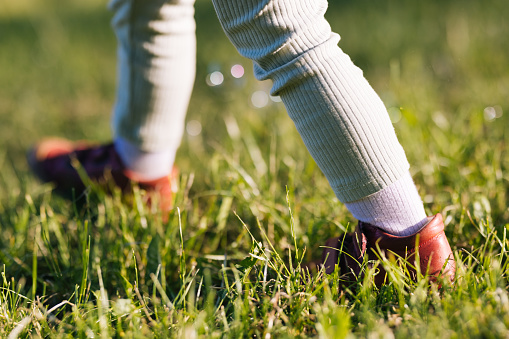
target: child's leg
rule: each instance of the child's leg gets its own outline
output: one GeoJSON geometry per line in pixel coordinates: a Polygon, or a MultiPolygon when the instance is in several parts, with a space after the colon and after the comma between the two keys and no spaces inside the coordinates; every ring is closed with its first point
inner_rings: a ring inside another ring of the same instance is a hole
{"type": "Polygon", "coordinates": [[[408,171],[409,167],[404,151],[398,141],[386,110],[382,102],[363,76],[362,72],[338,46],[339,36],[332,31],[324,16],[327,6],[326,0],[213,0],[218,15],[225,32],[241,54],[253,60],[257,79],[273,79],[272,95],[280,95],[307,148],[327,178],[336,195],[359,220],[372,223],[394,234],[413,233],[427,222],[422,203],[408,171]]]}
{"type": "Polygon", "coordinates": [[[117,100],[114,111],[113,126],[115,137],[115,146],[125,164],[131,169],[147,177],[155,178],[169,173],[183,134],[185,117],[195,77],[196,48],[194,12],[194,0],[177,0],[173,1],[153,0],[115,0],[110,3],[110,8],[115,12],[112,24],[118,39],[118,81],[117,100]]]}

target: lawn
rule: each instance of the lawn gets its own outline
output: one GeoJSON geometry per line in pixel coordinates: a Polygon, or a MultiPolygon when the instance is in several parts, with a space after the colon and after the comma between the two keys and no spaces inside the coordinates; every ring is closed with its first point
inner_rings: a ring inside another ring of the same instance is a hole
{"type": "Polygon", "coordinates": [[[411,171],[429,214],[442,213],[457,263],[457,275],[453,285],[445,281],[440,289],[425,276],[413,281],[391,260],[381,262],[390,273],[388,283],[380,288],[373,286],[373,269],[351,288],[339,290],[338,274],[304,277],[299,266],[317,256],[326,239],[352,229],[356,222],[335,196],[306,150],[278,98],[267,97],[271,83],[254,81],[250,63],[238,55],[223,34],[209,0],[197,0],[196,9],[198,47],[197,76],[183,140],[176,162],[180,171],[174,209],[168,218],[141,203],[139,190],[130,198],[116,192],[110,197],[97,188],[72,202],[52,193],[52,185],[40,183],[29,171],[24,154],[34,142],[48,135],[77,139],[110,140],[110,116],[115,94],[115,42],[105,1],[44,1],[22,0],[0,3],[0,337],[102,338],[181,337],[333,337],[434,338],[483,337],[505,338],[509,336],[508,249],[509,139],[509,51],[507,47],[509,2],[502,0],[475,1],[463,0],[412,2],[385,0],[332,1],[327,16],[334,30],[343,36],[339,46],[351,56],[384,101],[412,166],[411,171]],[[209,86],[212,72],[223,72],[225,81],[219,86],[209,86]],[[242,65],[246,72],[240,80],[229,75],[232,65],[242,65]]]}

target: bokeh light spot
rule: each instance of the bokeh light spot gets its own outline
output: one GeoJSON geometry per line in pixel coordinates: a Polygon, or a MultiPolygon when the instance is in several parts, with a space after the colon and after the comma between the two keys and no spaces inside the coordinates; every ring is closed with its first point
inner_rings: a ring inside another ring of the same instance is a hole
{"type": "Polygon", "coordinates": [[[484,110],[484,117],[486,121],[491,121],[495,119],[496,117],[496,112],[495,108],[490,106],[491,107],[486,107],[484,110]]]}
{"type": "Polygon", "coordinates": [[[491,118],[486,120],[491,120],[501,118],[504,113],[501,106],[497,105],[493,106],[489,106],[484,109],[484,117],[487,118],[491,118]]]}
{"type": "Polygon", "coordinates": [[[501,106],[500,105],[497,105],[493,106],[489,106],[484,109],[484,112],[483,110],[485,120],[490,121],[499,118],[503,116],[503,110],[501,106]]]}
{"type": "Polygon", "coordinates": [[[233,77],[238,79],[239,78],[243,77],[245,71],[244,70],[243,66],[239,64],[235,64],[237,65],[232,66],[231,70],[231,74],[233,77]]]}
{"type": "Polygon", "coordinates": [[[251,97],[251,101],[254,107],[258,108],[262,108],[265,107],[268,103],[269,102],[269,98],[268,94],[264,91],[257,91],[253,93],[251,97]]]}
{"type": "Polygon", "coordinates": [[[190,120],[186,125],[186,129],[187,133],[191,136],[197,136],[201,133],[202,129],[202,126],[200,122],[196,120],[190,120]]]}
{"type": "Polygon", "coordinates": [[[207,76],[206,81],[207,85],[212,86],[218,86],[222,84],[224,80],[224,75],[219,71],[214,71],[207,76]]]}

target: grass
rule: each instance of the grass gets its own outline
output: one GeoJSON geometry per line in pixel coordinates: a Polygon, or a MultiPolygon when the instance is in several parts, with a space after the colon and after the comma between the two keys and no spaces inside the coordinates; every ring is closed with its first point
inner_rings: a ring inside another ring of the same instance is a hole
{"type": "Polygon", "coordinates": [[[253,91],[267,91],[271,84],[255,82],[249,73],[240,83],[227,75],[223,85],[209,88],[204,81],[210,71],[220,70],[227,74],[232,64],[242,64],[250,74],[250,64],[238,56],[223,35],[209,1],[198,0],[196,5],[198,28],[198,64],[196,83],[187,121],[198,121],[203,128],[199,135],[186,134],[176,159],[181,171],[174,209],[167,221],[139,202],[139,192],[130,200],[93,190],[77,204],[55,195],[29,173],[24,154],[30,145],[46,135],[109,140],[109,117],[115,89],[115,39],[108,25],[110,15],[101,1],[33,4],[29,0],[0,5],[0,112],[0,317],[0,337],[113,337],[367,337],[402,338],[413,337],[507,337],[509,324],[507,209],[509,159],[506,154],[508,127],[509,54],[506,45],[509,23],[504,16],[509,7],[503,0],[410,3],[391,1],[332,2],[328,17],[334,29],[342,35],[341,47],[350,54],[385,101],[412,166],[412,173],[430,214],[442,212],[458,266],[456,283],[439,290],[423,276],[414,283],[391,262],[383,262],[390,274],[390,282],[378,290],[372,283],[372,270],[355,286],[339,292],[337,273],[306,280],[297,268],[318,253],[325,240],[353,227],[355,221],[335,197],[308,154],[280,102],[258,109],[249,102],[253,91]]]}

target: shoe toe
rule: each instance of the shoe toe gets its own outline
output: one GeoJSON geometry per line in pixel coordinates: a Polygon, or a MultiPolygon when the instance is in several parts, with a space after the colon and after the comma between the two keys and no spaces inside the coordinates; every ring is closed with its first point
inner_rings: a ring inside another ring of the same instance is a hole
{"type": "MultiPolygon", "coordinates": [[[[60,191],[66,186],[66,182],[72,178],[77,177],[77,174],[70,164],[70,159],[68,155],[85,146],[85,142],[72,142],[68,140],[54,137],[47,138],[39,142],[27,152],[27,161],[30,167],[40,180],[44,182],[53,182],[60,191]]],[[[82,187],[78,183],[77,188],[82,187]]]]}
{"type": "Polygon", "coordinates": [[[76,150],[76,144],[68,140],[60,138],[49,138],[44,140],[43,140],[34,146],[30,152],[30,156],[32,157],[34,161],[42,161],[62,155],[68,154],[75,150],[76,150]]]}

